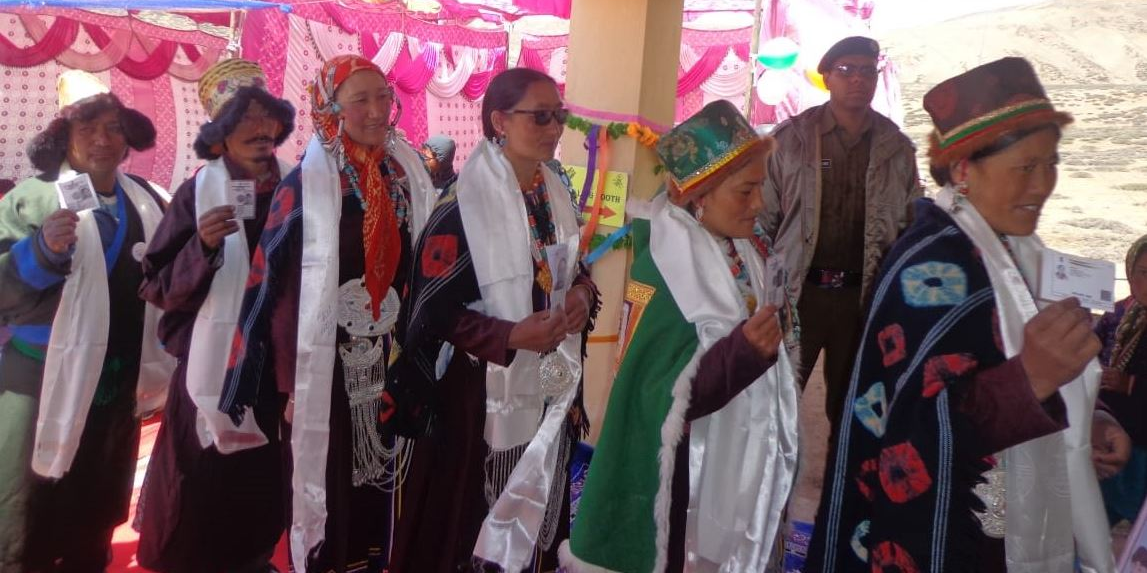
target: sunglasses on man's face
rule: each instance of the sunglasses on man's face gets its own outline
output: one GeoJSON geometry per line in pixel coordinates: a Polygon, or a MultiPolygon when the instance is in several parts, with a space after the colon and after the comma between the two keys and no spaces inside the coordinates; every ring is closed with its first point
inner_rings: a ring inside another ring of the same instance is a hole
{"type": "Polygon", "coordinates": [[[511,110],[507,113],[518,114],[528,114],[532,115],[536,125],[541,126],[548,126],[554,119],[560,124],[564,124],[568,118],[570,113],[568,109],[562,108],[555,110],[511,110]]]}
{"type": "Polygon", "coordinates": [[[858,75],[863,78],[868,79],[876,78],[879,72],[877,67],[869,65],[841,64],[837,64],[831,69],[846,78],[851,78],[858,75]]]}

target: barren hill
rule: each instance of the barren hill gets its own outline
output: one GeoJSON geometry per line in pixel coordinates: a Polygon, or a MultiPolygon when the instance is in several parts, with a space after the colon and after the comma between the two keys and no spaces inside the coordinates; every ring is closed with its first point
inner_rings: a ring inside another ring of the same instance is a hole
{"type": "Polygon", "coordinates": [[[934,84],[943,79],[979,64],[1006,56],[1022,56],[1031,60],[1045,83],[1065,85],[1084,84],[1134,84],[1147,82],[1147,1],[1116,2],[1109,0],[1054,0],[1043,4],[983,13],[921,27],[894,31],[881,38],[890,55],[900,64],[903,82],[934,84]]]}
{"type": "MultiPolygon", "coordinates": [[[[1121,277],[1123,255],[1133,240],[1147,233],[1147,0],[1120,2],[1105,0],[1055,0],[1042,4],[982,13],[934,24],[890,32],[879,38],[900,68],[908,133],[920,148],[921,174],[927,174],[924,153],[931,121],[920,105],[924,93],[938,82],[973,67],[1006,56],[1022,56],[1032,61],[1056,106],[1073,114],[1077,121],[1066,130],[1061,148],[1062,160],[1058,190],[1046,206],[1039,231],[1050,247],[1117,262],[1121,277]]],[[[1116,292],[1127,295],[1126,283],[1119,283],[1116,292]]]]}

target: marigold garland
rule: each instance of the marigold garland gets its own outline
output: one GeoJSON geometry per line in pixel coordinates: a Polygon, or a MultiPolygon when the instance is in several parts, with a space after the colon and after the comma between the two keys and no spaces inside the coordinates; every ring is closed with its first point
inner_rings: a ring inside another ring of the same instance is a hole
{"type": "MultiPolygon", "coordinates": [[[[641,145],[652,148],[659,142],[660,135],[650,128],[637,122],[611,122],[605,125],[605,129],[610,139],[618,139],[623,136],[633,137],[641,145]]],[[[585,118],[571,114],[567,117],[566,126],[588,135],[590,128],[595,124],[585,118]]]]}

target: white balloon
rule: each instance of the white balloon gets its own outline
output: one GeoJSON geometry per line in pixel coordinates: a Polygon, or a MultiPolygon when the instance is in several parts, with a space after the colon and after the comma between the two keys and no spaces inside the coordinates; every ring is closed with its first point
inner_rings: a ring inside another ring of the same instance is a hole
{"type": "Polygon", "coordinates": [[[755,87],[757,95],[764,104],[769,105],[777,105],[782,101],[788,93],[790,85],[785,74],[776,70],[766,69],[757,82],[755,87]]]}

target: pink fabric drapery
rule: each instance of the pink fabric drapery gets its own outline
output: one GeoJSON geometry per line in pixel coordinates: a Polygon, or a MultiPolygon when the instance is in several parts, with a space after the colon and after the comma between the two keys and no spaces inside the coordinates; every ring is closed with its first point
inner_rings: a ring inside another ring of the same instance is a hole
{"type": "Polygon", "coordinates": [[[527,67],[552,75],[558,84],[559,90],[564,93],[566,82],[566,75],[565,63],[569,39],[568,35],[537,36],[525,35],[522,39],[517,66],[527,67]]]}
{"type": "MultiPolygon", "coordinates": [[[[375,55],[381,49],[382,45],[375,33],[362,33],[360,42],[362,47],[362,52],[364,56],[373,59],[375,55]]],[[[388,34],[382,33],[382,37],[385,38],[388,34]]]]}
{"type": "Polygon", "coordinates": [[[190,62],[186,65],[173,59],[167,70],[168,74],[185,81],[196,81],[216,62],[222,57],[224,50],[220,48],[200,48],[194,44],[180,43],[179,45],[190,62]]]}
{"type": "MultiPolygon", "coordinates": [[[[679,112],[686,111],[690,113],[698,110],[705,100],[704,86],[709,82],[717,81],[730,50],[736,58],[747,64],[751,58],[749,40],[753,29],[745,28],[718,31],[683,29],[682,44],[701,55],[695,59],[690,56],[680,69],[677,90],[679,112]]],[[[552,61],[556,51],[568,45],[568,36],[527,36],[523,37],[517,65],[548,73],[555,73],[555,65],[562,65],[552,61]]],[[[734,90],[742,94],[748,86],[748,72],[745,71],[745,87],[734,90]]],[[[724,71],[723,82],[728,84],[728,73],[724,71]]],[[[564,87],[563,78],[558,77],[559,87],[564,87]]],[[[685,117],[678,113],[678,119],[685,117]]]]}
{"type": "Polygon", "coordinates": [[[706,103],[716,98],[729,99],[739,106],[741,94],[746,93],[749,82],[749,75],[747,70],[742,74],[736,70],[742,65],[730,61],[730,54],[742,62],[750,61],[750,41],[753,29],[749,27],[726,30],[704,30],[685,27],[682,31],[677,104],[675,119],[681,121],[696,112],[706,103]]]}
{"type": "MultiPolygon", "coordinates": [[[[142,59],[132,58],[130,49],[117,64],[120,70],[134,78],[144,80],[149,80],[157,78],[165,73],[174,59],[177,43],[166,41],[155,41],[152,50],[140,50],[145,54],[142,59]]],[[[101,29],[95,26],[86,29],[95,43],[101,50],[112,42],[112,38],[101,29]]]]}
{"type": "Polygon", "coordinates": [[[472,74],[462,91],[463,96],[470,100],[475,100],[481,98],[494,77],[506,69],[504,53],[496,52],[494,67],[488,71],[472,74]]]}
{"type": "MultiPolygon", "coordinates": [[[[193,37],[185,33],[176,38],[165,39],[136,33],[130,27],[108,26],[58,15],[49,27],[37,14],[19,13],[16,17],[33,43],[22,49],[4,37],[0,37],[0,65],[12,67],[33,67],[54,59],[67,67],[93,72],[103,71],[115,67],[132,77],[143,80],[152,80],[169,72],[186,81],[196,81],[222,53],[222,46],[204,45],[202,52],[197,46],[180,40],[193,37]],[[79,38],[81,28],[97,49],[95,53],[80,52],[73,47],[79,38]],[[190,63],[175,63],[175,56],[181,45],[190,63]]],[[[142,25],[141,29],[150,30],[158,27],[142,25]]],[[[209,40],[206,44],[218,44],[209,40]]]]}
{"type": "Polygon", "coordinates": [[[547,68],[546,64],[542,59],[540,53],[536,50],[523,45],[520,52],[517,66],[533,69],[537,71],[546,72],[547,68]]]}
{"type": "MultiPolygon", "coordinates": [[[[118,29],[105,30],[95,25],[84,23],[83,27],[84,31],[99,48],[98,53],[88,54],[82,53],[70,47],[64,50],[55,57],[57,61],[69,67],[92,72],[102,71],[112,68],[128,54],[134,35],[130,30],[118,29]],[[95,39],[102,34],[109,39],[102,43],[95,39]]],[[[37,38],[43,25],[39,19],[34,17],[22,17],[22,22],[32,38],[37,38]]]]}
{"type": "Polygon", "coordinates": [[[682,97],[700,87],[702,83],[717,71],[728,52],[728,46],[710,46],[692,67],[679,77],[676,92],[678,97],[682,97]]]}
{"type": "Polygon", "coordinates": [[[0,35],[0,65],[12,67],[32,67],[49,61],[65,49],[71,46],[79,33],[79,23],[73,20],[58,17],[42,38],[27,48],[21,48],[11,42],[6,38],[0,35]]]}
{"type": "Polygon", "coordinates": [[[241,37],[241,52],[245,58],[260,63],[267,77],[267,86],[271,93],[280,94],[284,92],[285,64],[289,26],[287,15],[274,10],[255,10],[246,13],[243,26],[245,31],[259,31],[259,33],[243,33],[241,37]]]}
{"type": "Polygon", "coordinates": [[[144,58],[138,60],[131,57],[130,53],[116,66],[126,74],[136,79],[147,80],[158,78],[166,73],[175,56],[177,44],[171,42],[161,41],[150,52],[146,52],[144,58]]]}
{"type": "Polygon", "coordinates": [[[432,78],[437,65],[438,52],[431,46],[425,43],[420,54],[417,58],[411,58],[407,51],[403,50],[389,76],[398,88],[408,93],[422,92],[432,78]]]}
{"type": "Polygon", "coordinates": [[[572,0],[515,0],[514,4],[523,10],[531,14],[550,15],[556,16],[565,19],[569,19],[571,15],[572,5],[572,0]]]}

